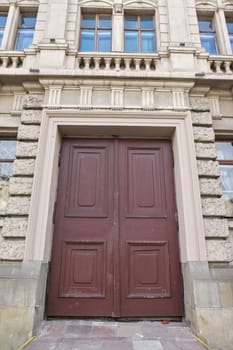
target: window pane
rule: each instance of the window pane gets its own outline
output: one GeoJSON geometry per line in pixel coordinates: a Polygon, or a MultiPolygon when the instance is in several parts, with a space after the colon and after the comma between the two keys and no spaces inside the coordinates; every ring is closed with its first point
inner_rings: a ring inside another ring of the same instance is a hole
{"type": "Polygon", "coordinates": [[[3,160],[11,160],[15,159],[16,141],[14,140],[0,140],[0,161],[3,160]]]}
{"type": "Polygon", "coordinates": [[[128,52],[138,52],[138,33],[136,32],[125,32],[125,51],[128,52]]]}
{"type": "Polygon", "coordinates": [[[110,45],[111,43],[111,32],[106,30],[98,31],[98,45],[97,50],[100,51],[110,51],[111,49],[110,45]]]}
{"type": "Polygon", "coordinates": [[[28,48],[32,42],[34,33],[34,30],[24,29],[20,29],[19,31],[18,29],[18,34],[16,44],[16,50],[22,50],[28,48]]]}
{"type": "Polygon", "coordinates": [[[229,20],[227,20],[227,28],[229,33],[233,33],[233,21],[229,20]]]}
{"type": "Polygon", "coordinates": [[[94,49],[94,30],[83,30],[81,31],[80,42],[80,51],[93,51],[94,49]]]}
{"type": "Polygon", "coordinates": [[[232,142],[216,142],[217,158],[219,160],[233,160],[233,147],[232,142]]]}
{"type": "Polygon", "coordinates": [[[5,27],[7,18],[7,14],[0,14],[0,25],[1,27],[5,27]]]}
{"type": "Polygon", "coordinates": [[[95,15],[83,15],[82,20],[82,27],[87,28],[95,28],[95,15]]]}
{"type": "Polygon", "coordinates": [[[220,178],[223,191],[224,195],[228,197],[229,198],[233,199],[233,166],[231,165],[221,165],[220,168],[220,178]]]}
{"type": "Polygon", "coordinates": [[[27,15],[22,15],[21,20],[21,27],[26,28],[28,27],[33,28],[35,27],[36,17],[35,15],[29,14],[25,14],[27,15]]]}
{"type": "Polygon", "coordinates": [[[0,163],[0,178],[1,180],[5,180],[9,178],[12,174],[13,163],[12,162],[10,163],[0,163]]]}
{"type": "Polygon", "coordinates": [[[233,52],[233,35],[231,35],[229,37],[231,46],[232,54],[233,52]]]}
{"type": "Polygon", "coordinates": [[[212,32],[212,19],[200,19],[198,20],[199,30],[201,31],[205,31],[212,32]]]}
{"type": "Polygon", "coordinates": [[[99,22],[98,24],[99,28],[111,28],[111,16],[99,16],[99,22]]]}
{"type": "Polygon", "coordinates": [[[125,28],[128,29],[137,29],[137,16],[126,16],[125,19],[125,28]]]}
{"type": "Polygon", "coordinates": [[[153,17],[154,16],[141,16],[141,29],[152,29],[154,28],[153,17]]]}
{"type": "Polygon", "coordinates": [[[141,35],[141,51],[144,52],[153,52],[155,51],[154,38],[154,33],[152,32],[142,32],[141,35]]]}
{"type": "Polygon", "coordinates": [[[5,31],[1,30],[0,31],[0,47],[1,45],[3,36],[3,32],[5,31]]]}
{"type": "Polygon", "coordinates": [[[217,52],[215,38],[214,34],[202,33],[200,37],[202,46],[206,51],[207,52],[211,54],[216,54],[217,52]]]}

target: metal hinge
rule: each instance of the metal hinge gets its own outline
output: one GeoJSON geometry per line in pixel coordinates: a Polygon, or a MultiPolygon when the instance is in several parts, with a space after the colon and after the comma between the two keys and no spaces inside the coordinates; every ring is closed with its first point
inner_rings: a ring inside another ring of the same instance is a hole
{"type": "Polygon", "coordinates": [[[55,219],[56,211],[57,201],[55,201],[53,212],[53,220],[52,221],[54,225],[55,223],[55,219]]]}
{"type": "Polygon", "coordinates": [[[179,225],[178,214],[179,213],[175,212],[175,218],[177,229],[178,232],[179,230],[179,225]]]}

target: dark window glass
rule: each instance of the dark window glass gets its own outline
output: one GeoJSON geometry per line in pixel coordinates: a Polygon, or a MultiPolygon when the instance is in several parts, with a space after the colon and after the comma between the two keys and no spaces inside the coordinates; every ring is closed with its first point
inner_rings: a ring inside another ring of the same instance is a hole
{"type": "Polygon", "coordinates": [[[17,32],[16,45],[16,50],[23,50],[29,47],[32,42],[34,34],[35,25],[36,21],[36,15],[34,14],[22,14],[20,24],[17,32]]]}
{"type": "Polygon", "coordinates": [[[16,141],[14,140],[0,140],[0,179],[8,179],[12,174],[12,170],[13,160],[15,159],[16,141]]]}
{"type": "Polygon", "coordinates": [[[217,52],[216,37],[215,32],[213,28],[213,23],[212,19],[208,18],[204,18],[206,19],[198,19],[200,38],[202,47],[209,53],[212,54],[216,54],[217,52]]]}
{"type": "Polygon", "coordinates": [[[233,52],[233,20],[229,19],[227,19],[227,26],[229,38],[231,46],[232,54],[233,52]]]}
{"type": "Polygon", "coordinates": [[[125,51],[128,52],[155,52],[155,37],[154,16],[125,16],[124,25],[124,37],[125,51]]]}
{"type": "Polygon", "coordinates": [[[80,51],[96,51],[107,52],[111,51],[111,46],[112,24],[111,15],[101,15],[95,14],[97,15],[84,15],[82,16],[80,36],[80,51]]]}
{"type": "Polygon", "coordinates": [[[7,14],[5,13],[0,13],[0,47],[1,45],[3,36],[6,23],[7,19],[7,14]]]}

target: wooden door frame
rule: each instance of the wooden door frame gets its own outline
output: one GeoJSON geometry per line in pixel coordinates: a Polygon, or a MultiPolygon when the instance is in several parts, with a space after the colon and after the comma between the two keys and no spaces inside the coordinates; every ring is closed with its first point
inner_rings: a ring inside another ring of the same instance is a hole
{"type": "Polygon", "coordinates": [[[115,128],[125,137],[134,130],[136,135],[140,129],[140,137],[148,137],[148,131],[153,131],[153,135],[158,138],[162,136],[171,139],[174,158],[174,171],[176,198],[178,211],[179,229],[178,235],[179,239],[180,257],[182,263],[189,261],[207,261],[203,221],[195,150],[193,136],[191,115],[189,111],[180,112],[170,111],[146,112],[112,112],[108,111],[104,112],[53,109],[43,111],[38,152],[35,169],[34,181],[27,234],[24,260],[37,260],[46,262],[50,261],[53,232],[53,223],[52,219],[56,195],[57,182],[59,169],[58,165],[59,153],[62,136],[82,136],[84,132],[87,137],[96,136],[103,127],[109,127],[109,136],[113,135],[115,128]]]}

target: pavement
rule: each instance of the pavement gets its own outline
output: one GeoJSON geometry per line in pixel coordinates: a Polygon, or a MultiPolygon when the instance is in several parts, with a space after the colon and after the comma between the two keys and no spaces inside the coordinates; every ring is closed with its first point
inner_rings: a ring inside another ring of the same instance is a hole
{"type": "Polygon", "coordinates": [[[28,344],[24,349],[27,350],[206,350],[201,344],[195,340],[194,336],[187,324],[180,322],[171,322],[164,324],[158,321],[129,321],[125,322],[119,321],[97,320],[79,320],[55,320],[43,321],[33,341],[28,344]]]}

